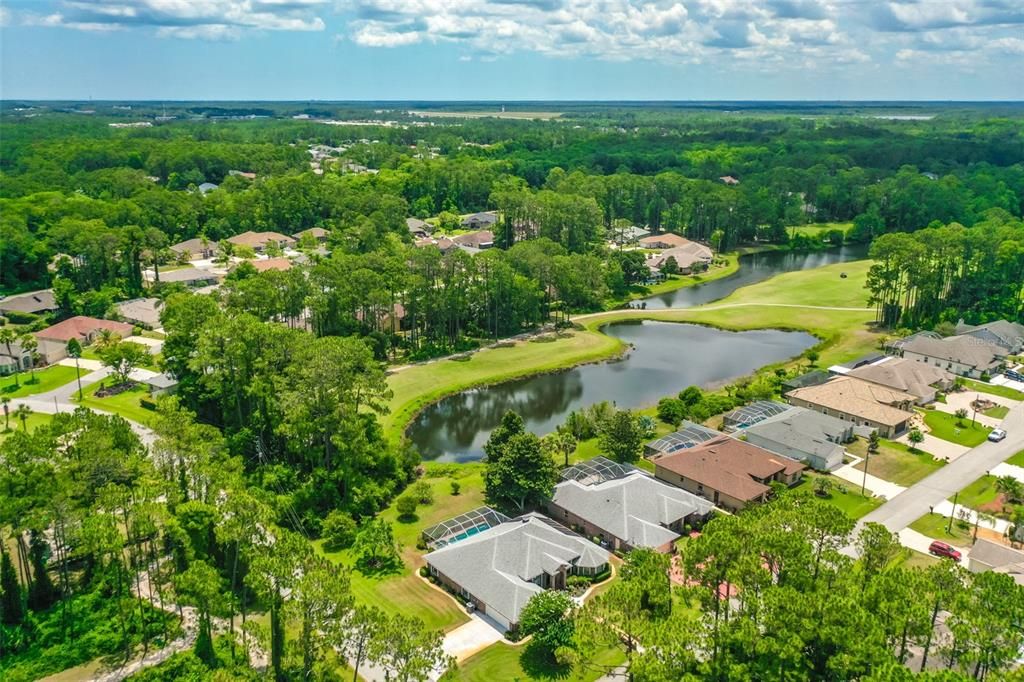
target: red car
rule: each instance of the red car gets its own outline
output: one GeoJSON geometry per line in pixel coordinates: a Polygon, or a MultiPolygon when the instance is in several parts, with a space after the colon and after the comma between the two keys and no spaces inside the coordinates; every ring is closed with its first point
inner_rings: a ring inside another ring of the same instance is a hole
{"type": "Polygon", "coordinates": [[[929,553],[936,556],[950,558],[957,562],[960,562],[962,557],[961,552],[945,542],[935,540],[929,545],[929,553]]]}

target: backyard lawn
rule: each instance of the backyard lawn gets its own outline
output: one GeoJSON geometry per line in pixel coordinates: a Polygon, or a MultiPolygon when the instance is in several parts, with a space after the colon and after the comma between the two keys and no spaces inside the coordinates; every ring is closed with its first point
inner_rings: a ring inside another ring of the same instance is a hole
{"type": "Polygon", "coordinates": [[[47,392],[73,381],[76,377],[76,368],[59,365],[53,365],[47,368],[34,371],[34,382],[29,372],[21,372],[16,378],[21,387],[15,388],[15,376],[4,377],[0,383],[0,395],[16,398],[29,396],[47,392]]]}
{"type": "MultiPolygon", "coordinates": [[[[612,307],[616,307],[627,301],[659,295],[680,289],[690,287],[709,282],[734,274],[739,269],[738,254],[732,253],[728,254],[721,254],[718,258],[726,259],[727,263],[713,266],[704,273],[692,275],[680,275],[668,278],[662,282],[648,286],[634,285],[628,297],[624,300],[614,301],[612,307]]],[[[658,249],[651,252],[657,253],[658,249]]]]}
{"type": "MultiPolygon", "coordinates": [[[[393,525],[395,536],[402,548],[403,568],[398,572],[381,576],[367,575],[354,568],[351,573],[352,592],[360,603],[376,606],[389,613],[417,617],[424,621],[427,628],[449,630],[467,621],[469,617],[451,596],[431,585],[418,576],[417,569],[424,564],[422,557],[425,552],[416,548],[417,541],[423,530],[430,526],[483,505],[482,465],[476,464],[449,465],[442,469],[427,464],[427,480],[434,492],[434,503],[418,507],[418,518],[413,521],[399,520],[393,504],[379,515],[393,525]],[[451,495],[451,478],[444,476],[430,477],[432,472],[455,475],[461,487],[459,495],[451,495]]],[[[350,550],[324,551],[321,541],[315,541],[315,548],[327,557],[353,568],[356,558],[350,550]]]]}
{"type": "Polygon", "coordinates": [[[971,424],[969,419],[961,419],[951,414],[934,410],[926,410],[924,414],[924,421],[931,435],[955,443],[968,447],[974,447],[986,441],[988,435],[992,429],[979,423],[971,424]]]}
{"type": "MultiPolygon", "coordinates": [[[[946,463],[935,459],[931,454],[921,451],[915,453],[910,451],[909,447],[902,443],[881,439],[879,443],[879,452],[871,455],[866,461],[869,474],[903,486],[909,486],[932,474],[946,463]]],[[[867,442],[863,439],[859,439],[846,447],[848,451],[864,459],[867,451],[867,442]]],[[[861,461],[855,468],[864,472],[865,461],[861,461]]]]}
{"type": "Polygon", "coordinates": [[[120,415],[126,419],[145,425],[151,424],[155,417],[155,412],[142,407],[139,400],[149,394],[144,385],[138,384],[131,389],[116,395],[105,397],[96,397],[95,392],[106,382],[100,381],[84,388],[84,399],[78,402],[77,393],[71,399],[84,406],[120,415]]]}
{"type": "Polygon", "coordinates": [[[1024,401],[1024,392],[1019,391],[1009,387],[990,384],[969,379],[964,379],[964,387],[968,390],[973,391],[977,391],[1015,400],[1020,401],[1024,401]]]}
{"type": "Polygon", "coordinates": [[[929,513],[910,524],[910,528],[930,538],[941,540],[958,547],[968,547],[972,545],[973,531],[973,526],[969,525],[964,529],[964,523],[954,518],[951,528],[951,533],[946,530],[949,523],[949,517],[929,513]]]}

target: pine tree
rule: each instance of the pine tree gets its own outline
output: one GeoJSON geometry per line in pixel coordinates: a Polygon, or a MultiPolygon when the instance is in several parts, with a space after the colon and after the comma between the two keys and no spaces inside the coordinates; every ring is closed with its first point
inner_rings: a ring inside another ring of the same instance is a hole
{"type": "Polygon", "coordinates": [[[40,533],[33,531],[31,535],[29,554],[34,578],[28,594],[28,606],[35,611],[41,611],[50,607],[55,602],[55,590],[46,568],[46,561],[48,548],[44,539],[40,533]]]}
{"type": "Polygon", "coordinates": [[[25,619],[25,610],[22,597],[22,590],[12,563],[5,549],[0,547],[0,594],[0,616],[4,625],[21,625],[25,619]]]}

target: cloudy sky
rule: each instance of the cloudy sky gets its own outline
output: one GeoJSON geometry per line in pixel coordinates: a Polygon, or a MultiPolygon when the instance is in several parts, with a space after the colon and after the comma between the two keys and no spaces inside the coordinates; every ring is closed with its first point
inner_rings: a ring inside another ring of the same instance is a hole
{"type": "Polygon", "coordinates": [[[0,96],[7,98],[186,99],[894,99],[1024,99],[1024,0],[7,0],[0,0],[0,96]]]}

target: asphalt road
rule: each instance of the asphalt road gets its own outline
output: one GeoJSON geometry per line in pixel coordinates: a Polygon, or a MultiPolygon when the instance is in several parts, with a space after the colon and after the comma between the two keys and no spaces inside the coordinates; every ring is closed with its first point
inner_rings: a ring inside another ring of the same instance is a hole
{"type": "Polygon", "coordinates": [[[930,507],[937,505],[1018,452],[1024,450],[1024,402],[1013,408],[1000,425],[1009,435],[999,443],[986,442],[974,448],[896,496],[861,519],[857,529],[869,522],[881,523],[892,532],[898,532],[914,521],[930,511],[930,507]]]}

